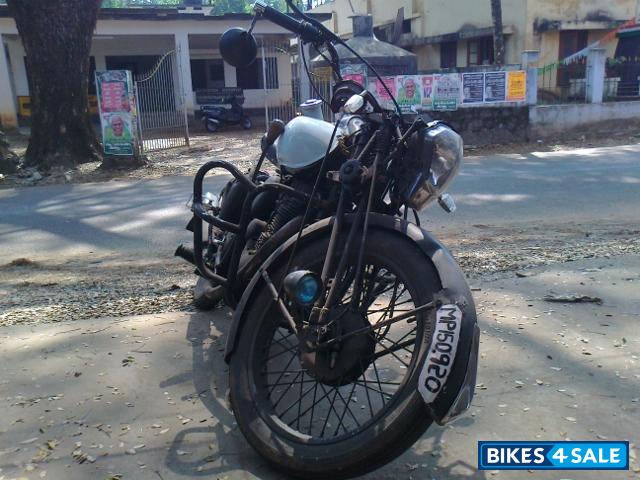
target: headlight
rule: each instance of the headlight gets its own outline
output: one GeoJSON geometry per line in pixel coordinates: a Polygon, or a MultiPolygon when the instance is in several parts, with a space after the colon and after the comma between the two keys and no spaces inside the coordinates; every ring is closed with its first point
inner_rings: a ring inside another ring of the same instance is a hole
{"type": "Polygon", "coordinates": [[[444,193],[459,171],[463,158],[463,142],[461,136],[445,124],[439,124],[431,128],[425,128],[415,133],[410,140],[409,148],[406,157],[408,169],[404,173],[404,188],[401,188],[403,199],[409,207],[418,210],[422,210],[432,201],[444,193]]]}

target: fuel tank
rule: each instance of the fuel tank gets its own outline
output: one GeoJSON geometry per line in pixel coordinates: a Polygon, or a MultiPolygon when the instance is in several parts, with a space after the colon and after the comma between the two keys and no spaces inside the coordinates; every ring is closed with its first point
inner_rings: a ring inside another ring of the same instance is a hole
{"type": "MultiPolygon", "coordinates": [[[[324,158],[334,128],[334,124],[306,116],[298,116],[286,124],[284,132],[278,138],[275,143],[277,159],[278,164],[293,172],[307,168],[324,158]]],[[[337,147],[340,132],[336,132],[332,145],[331,152],[337,147]]]]}

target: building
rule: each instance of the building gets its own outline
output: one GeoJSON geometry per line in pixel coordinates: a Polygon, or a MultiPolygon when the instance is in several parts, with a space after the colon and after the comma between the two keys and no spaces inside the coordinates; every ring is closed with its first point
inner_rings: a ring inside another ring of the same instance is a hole
{"type": "MultiPolygon", "coordinates": [[[[418,71],[474,66],[493,63],[493,25],[489,0],[336,0],[330,1],[312,0],[310,12],[332,14],[326,24],[344,38],[351,35],[351,16],[361,14],[373,14],[375,31],[378,37],[414,52],[418,57],[418,71]]],[[[540,51],[539,65],[547,65],[558,61],[600,39],[613,29],[640,14],[640,0],[502,0],[502,9],[507,63],[516,64],[521,62],[521,53],[526,50],[540,51]]],[[[608,56],[613,57],[618,42],[609,42],[606,47],[608,56]]]]}
{"type": "MultiPolygon", "coordinates": [[[[291,101],[293,81],[292,56],[288,53],[292,34],[267,20],[259,20],[253,29],[259,45],[258,60],[249,68],[237,69],[222,61],[218,47],[219,38],[226,29],[237,26],[248,28],[253,17],[249,14],[227,14],[220,16],[211,15],[211,7],[131,8],[101,9],[95,31],[90,59],[92,70],[119,69],[131,70],[135,78],[148,73],[165,53],[175,51],[177,69],[176,94],[184,97],[188,115],[198,111],[198,91],[219,87],[239,87],[244,90],[245,102],[244,107],[248,109],[262,109],[291,101]]],[[[14,127],[29,116],[29,89],[24,59],[25,53],[14,22],[5,6],[0,5],[0,103],[1,124],[6,128],[14,127]]],[[[95,85],[91,84],[89,94],[95,94],[95,85]]],[[[328,18],[320,14],[319,19],[328,18]]]]}

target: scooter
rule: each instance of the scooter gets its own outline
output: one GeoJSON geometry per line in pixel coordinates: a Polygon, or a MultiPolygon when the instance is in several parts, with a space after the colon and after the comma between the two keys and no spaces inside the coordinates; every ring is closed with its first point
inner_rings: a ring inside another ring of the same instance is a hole
{"type": "Polygon", "coordinates": [[[221,105],[204,105],[199,108],[202,114],[201,121],[208,132],[214,133],[221,127],[227,125],[240,125],[243,129],[248,130],[252,128],[252,122],[250,118],[245,115],[242,105],[244,102],[244,96],[236,96],[234,95],[225,100],[232,106],[228,109],[221,105]]]}

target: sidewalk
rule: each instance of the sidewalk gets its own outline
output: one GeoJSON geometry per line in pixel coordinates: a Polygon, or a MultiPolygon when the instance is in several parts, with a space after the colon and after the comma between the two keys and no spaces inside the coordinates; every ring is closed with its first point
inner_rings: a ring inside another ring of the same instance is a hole
{"type": "MultiPolygon", "coordinates": [[[[490,478],[573,479],[637,479],[640,465],[635,453],[640,443],[639,421],[640,415],[640,258],[633,256],[587,260],[527,270],[527,276],[473,280],[483,334],[477,394],[467,415],[446,428],[434,427],[403,457],[367,477],[371,479],[399,478],[442,479],[490,478]],[[631,470],[627,472],[498,472],[476,472],[477,440],[540,440],[628,440],[632,443],[631,470]],[[590,303],[549,303],[542,298],[549,293],[574,293],[602,298],[602,305],[590,303]]],[[[245,443],[226,402],[227,374],[222,352],[230,318],[226,309],[211,314],[175,313],[0,329],[0,479],[90,479],[279,478],[245,443]]]]}

